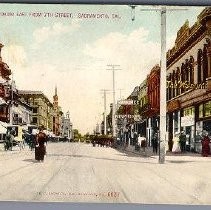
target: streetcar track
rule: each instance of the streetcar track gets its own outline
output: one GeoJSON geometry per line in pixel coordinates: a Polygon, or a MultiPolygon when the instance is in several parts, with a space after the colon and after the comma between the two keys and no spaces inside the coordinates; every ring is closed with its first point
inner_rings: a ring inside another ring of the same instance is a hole
{"type": "MultiPolygon", "coordinates": [[[[69,162],[71,159],[69,156],[65,161],[64,164],[61,165],[58,170],[54,173],[53,172],[53,176],[51,176],[49,180],[42,186],[41,190],[39,190],[40,193],[34,196],[32,200],[40,200],[40,199],[42,196],[42,194],[46,188],[57,176],[62,170],[62,169],[66,167],[66,166],[69,162]]],[[[75,146],[73,152],[72,150],[73,155],[75,155],[77,151],[75,146]]]]}
{"type": "Polygon", "coordinates": [[[166,177],[162,176],[152,169],[149,168],[145,165],[142,166],[153,174],[155,175],[155,173],[157,177],[163,180],[171,186],[175,187],[175,188],[183,193],[184,193],[188,196],[193,199],[191,203],[192,203],[196,200],[197,200],[199,204],[203,204],[203,202],[201,202],[197,196],[190,194],[186,192],[185,191],[184,189],[179,187],[173,183],[169,181],[166,177]]]}

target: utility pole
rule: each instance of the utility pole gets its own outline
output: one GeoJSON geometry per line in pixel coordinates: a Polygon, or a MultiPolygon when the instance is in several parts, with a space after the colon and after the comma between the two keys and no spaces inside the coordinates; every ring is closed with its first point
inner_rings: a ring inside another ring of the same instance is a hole
{"type": "Polygon", "coordinates": [[[112,136],[115,137],[116,137],[116,127],[115,123],[116,125],[115,120],[116,106],[115,91],[115,71],[120,70],[122,69],[117,68],[121,66],[120,65],[106,65],[111,69],[106,69],[108,70],[112,70],[113,76],[113,99],[112,114],[112,136]]]}
{"type": "Polygon", "coordinates": [[[161,62],[160,81],[161,81],[160,86],[160,134],[159,132],[160,141],[159,146],[160,144],[159,155],[159,163],[162,164],[165,162],[165,152],[166,132],[166,7],[162,7],[160,13],[161,11],[161,62]]]}
{"type": "MultiPolygon", "coordinates": [[[[160,117],[159,140],[160,138],[159,145],[159,163],[161,164],[165,163],[165,154],[166,134],[166,101],[167,103],[166,96],[166,11],[167,11],[188,10],[186,9],[166,9],[166,6],[162,6],[161,8],[147,9],[141,9],[141,11],[159,11],[161,15],[161,62],[160,67],[161,65],[160,78],[160,117]]],[[[136,18],[132,16],[132,20],[133,22],[136,18]]],[[[131,7],[133,11],[134,10],[135,10],[135,7],[131,7]]],[[[135,15],[135,11],[134,12],[133,14],[135,15]]]]}
{"type": "Polygon", "coordinates": [[[103,91],[104,105],[104,135],[108,134],[107,133],[107,124],[106,117],[107,113],[106,108],[106,93],[110,91],[111,90],[109,90],[104,89],[100,91],[103,91]]]}

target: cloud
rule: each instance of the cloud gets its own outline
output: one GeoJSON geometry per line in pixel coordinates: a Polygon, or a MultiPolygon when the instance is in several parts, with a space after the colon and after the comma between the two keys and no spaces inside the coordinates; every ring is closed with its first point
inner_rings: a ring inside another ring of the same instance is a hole
{"type": "Polygon", "coordinates": [[[33,33],[33,37],[34,37],[36,43],[39,44],[43,43],[44,42],[49,39],[55,38],[55,37],[63,35],[63,34],[72,33],[80,28],[80,25],[78,21],[72,21],[71,24],[66,25],[60,22],[54,23],[54,25],[40,28],[36,29],[33,33]]]}
{"type": "Polygon", "coordinates": [[[127,94],[129,94],[135,86],[140,84],[144,80],[151,69],[154,65],[160,62],[160,43],[153,42],[148,40],[148,36],[149,32],[144,28],[140,27],[127,35],[119,32],[113,32],[108,34],[92,43],[86,45],[85,49],[83,51],[85,55],[89,56],[94,59],[102,60],[105,64],[118,64],[122,70],[117,72],[117,84],[119,88],[123,88],[127,90],[127,94]]]}
{"type": "Polygon", "coordinates": [[[7,64],[13,68],[22,67],[26,65],[27,56],[26,53],[25,48],[23,46],[14,44],[10,44],[12,45],[6,45],[2,50],[2,57],[4,62],[9,63],[7,64]]]}

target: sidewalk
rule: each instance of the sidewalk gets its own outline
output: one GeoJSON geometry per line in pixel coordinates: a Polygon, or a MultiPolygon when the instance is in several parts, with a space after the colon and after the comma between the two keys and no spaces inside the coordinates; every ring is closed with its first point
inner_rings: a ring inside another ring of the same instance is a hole
{"type": "MultiPolygon", "coordinates": [[[[157,154],[153,153],[153,148],[151,147],[146,147],[144,152],[142,148],[141,147],[140,151],[136,151],[134,146],[129,145],[129,146],[124,149],[124,147],[120,146],[117,147],[117,150],[124,152],[132,153],[138,155],[145,157],[157,156],[159,155],[159,151],[157,154]]],[[[173,153],[169,151],[166,151],[166,156],[188,156],[197,157],[201,157],[201,154],[199,153],[188,152],[182,153],[173,153]]]]}

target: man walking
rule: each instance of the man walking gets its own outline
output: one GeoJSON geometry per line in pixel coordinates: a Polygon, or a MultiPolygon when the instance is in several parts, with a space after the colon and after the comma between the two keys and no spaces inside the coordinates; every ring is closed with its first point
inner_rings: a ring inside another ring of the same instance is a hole
{"type": "Polygon", "coordinates": [[[158,134],[156,131],[152,139],[152,141],[153,153],[157,154],[158,146],[158,134]]]}
{"type": "Polygon", "coordinates": [[[186,136],[184,131],[182,131],[179,137],[179,141],[182,154],[183,153],[186,151],[186,136]]]}

